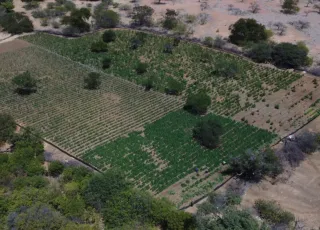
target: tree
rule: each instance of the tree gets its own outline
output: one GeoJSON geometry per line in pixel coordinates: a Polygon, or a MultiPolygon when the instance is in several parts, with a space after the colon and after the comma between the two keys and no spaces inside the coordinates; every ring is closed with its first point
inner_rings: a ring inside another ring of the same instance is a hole
{"type": "Polygon", "coordinates": [[[305,153],[311,154],[312,153],[316,151],[319,145],[319,134],[314,133],[310,132],[303,132],[303,133],[297,136],[296,139],[297,144],[300,149],[305,153]]]}
{"type": "Polygon", "coordinates": [[[279,67],[288,68],[298,68],[302,66],[306,66],[307,65],[309,60],[307,54],[308,56],[308,52],[304,49],[296,45],[289,43],[278,43],[274,48],[272,54],[272,58],[275,65],[279,67]]]}
{"type": "Polygon", "coordinates": [[[293,14],[299,11],[299,8],[297,4],[298,4],[298,0],[284,0],[283,4],[282,5],[282,12],[286,14],[293,14]]]}
{"type": "Polygon", "coordinates": [[[107,43],[104,42],[99,40],[100,41],[95,42],[91,44],[91,48],[90,48],[92,52],[100,53],[102,52],[106,52],[108,51],[108,47],[107,43]]]}
{"type": "Polygon", "coordinates": [[[56,177],[60,175],[63,171],[64,170],[64,166],[61,162],[57,161],[54,161],[50,162],[49,166],[48,171],[51,176],[56,177]]]}
{"type": "Polygon", "coordinates": [[[283,35],[284,35],[287,29],[287,26],[281,22],[277,22],[272,25],[275,26],[277,31],[278,31],[278,35],[282,36],[283,35]]]}
{"type": "Polygon", "coordinates": [[[107,43],[115,41],[116,37],[116,35],[114,31],[110,30],[106,30],[103,34],[102,39],[103,37],[103,41],[107,43]]]}
{"type": "Polygon", "coordinates": [[[37,91],[37,80],[32,77],[29,71],[27,71],[23,73],[15,76],[12,80],[13,84],[15,84],[17,87],[16,92],[19,94],[24,95],[28,95],[37,91]]]}
{"type": "Polygon", "coordinates": [[[105,3],[101,3],[95,8],[93,16],[95,20],[95,24],[97,28],[113,28],[117,26],[120,22],[120,15],[116,12],[112,10],[107,10],[109,9],[105,8],[105,3]]]}
{"type": "Polygon", "coordinates": [[[91,14],[90,10],[87,8],[79,8],[81,9],[76,9],[72,10],[70,16],[64,16],[61,21],[62,24],[66,25],[70,25],[70,26],[78,29],[81,33],[83,32],[90,31],[90,24],[87,22],[85,21],[88,20],[90,18],[91,14]]]}
{"type": "Polygon", "coordinates": [[[14,12],[9,12],[11,13],[6,13],[2,16],[0,18],[0,26],[4,29],[2,30],[6,31],[11,34],[18,34],[32,32],[34,28],[32,23],[28,17],[20,13],[14,12]]]}
{"type": "Polygon", "coordinates": [[[176,27],[178,23],[178,18],[177,20],[178,13],[174,10],[167,9],[166,12],[165,17],[163,23],[163,27],[169,30],[171,30],[176,27]]]}
{"type": "Polygon", "coordinates": [[[274,177],[282,172],[282,166],[279,159],[271,149],[267,149],[262,152],[254,152],[249,150],[232,159],[230,163],[230,171],[234,173],[239,177],[245,180],[258,182],[266,175],[274,177]]]}
{"type": "Polygon", "coordinates": [[[220,136],[222,135],[223,131],[222,125],[219,122],[212,118],[208,118],[199,122],[194,128],[193,131],[193,137],[202,145],[209,149],[212,149],[217,148],[220,142],[220,136]]]}
{"type": "Polygon", "coordinates": [[[258,24],[256,20],[252,19],[245,19],[241,18],[234,24],[229,27],[229,30],[231,30],[231,33],[229,37],[230,41],[235,44],[239,45],[243,45],[249,42],[253,42],[255,43],[261,41],[266,41],[268,38],[268,34],[267,34],[265,26],[261,24],[258,24]]]}
{"type": "Polygon", "coordinates": [[[307,0],[306,6],[304,7],[309,7],[309,5],[314,3],[314,1],[312,0],[307,0]]]}
{"type": "Polygon", "coordinates": [[[297,20],[299,21],[294,21],[289,23],[294,26],[296,29],[301,31],[302,30],[306,29],[310,27],[310,22],[302,20],[297,20]]]}
{"type": "Polygon", "coordinates": [[[248,52],[248,56],[253,60],[256,62],[261,63],[269,62],[272,61],[272,53],[273,49],[271,44],[264,42],[260,42],[262,43],[257,43],[252,45],[249,49],[248,52]]]}
{"type": "Polygon", "coordinates": [[[101,210],[105,205],[108,200],[112,200],[112,198],[116,196],[121,192],[129,190],[130,184],[126,180],[124,175],[118,171],[113,170],[109,170],[102,174],[95,174],[90,180],[87,186],[84,191],[84,198],[86,203],[94,207],[98,210],[101,210]]]}
{"type": "Polygon", "coordinates": [[[107,57],[105,57],[102,61],[102,67],[103,69],[107,69],[110,68],[111,64],[111,60],[112,62],[111,58],[107,57]]]}
{"type": "Polygon", "coordinates": [[[251,12],[255,14],[256,13],[258,13],[261,9],[259,4],[255,1],[256,2],[251,2],[249,8],[251,12]]]}
{"type": "Polygon", "coordinates": [[[10,141],[14,134],[15,128],[16,130],[16,125],[14,120],[13,117],[7,114],[0,113],[0,146],[5,142],[10,141]]]}
{"type": "Polygon", "coordinates": [[[166,90],[165,90],[167,94],[172,95],[178,95],[182,93],[182,92],[185,88],[184,84],[177,80],[172,78],[171,77],[168,81],[167,85],[166,90]]]}
{"type": "Polygon", "coordinates": [[[150,7],[146,5],[142,6],[137,6],[133,8],[133,17],[132,15],[133,22],[135,25],[142,26],[150,26],[152,22],[152,16],[154,12],[153,8],[150,7]]]}
{"type": "Polygon", "coordinates": [[[139,62],[136,67],[136,70],[137,74],[142,74],[146,72],[147,70],[148,64],[146,63],[139,62]]]}
{"type": "Polygon", "coordinates": [[[211,103],[211,99],[209,95],[204,92],[199,92],[195,94],[189,94],[185,105],[184,108],[185,109],[190,112],[199,115],[204,114],[207,112],[207,108],[209,107],[211,103]]]}
{"type": "Polygon", "coordinates": [[[95,72],[90,72],[88,76],[84,78],[84,86],[85,84],[84,88],[87,89],[91,90],[96,89],[98,89],[101,84],[100,74],[95,72]]]}

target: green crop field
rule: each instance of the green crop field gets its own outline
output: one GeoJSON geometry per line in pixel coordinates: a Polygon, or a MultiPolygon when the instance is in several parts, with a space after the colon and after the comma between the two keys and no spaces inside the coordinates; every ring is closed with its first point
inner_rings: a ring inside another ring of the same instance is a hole
{"type": "Polygon", "coordinates": [[[104,71],[115,75],[139,84],[147,78],[152,78],[155,83],[155,89],[163,93],[169,79],[173,78],[183,83],[185,87],[184,97],[189,93],[195,92],[203,89],[210,93],[213,102],[210,109],[213,113],[224,115],[231,116],[247,108],[254,107],[256,102],[263,100],[265,96],[281,89],[285,88],[291,83],[301,77],[301,75],[287,71],[283,71],[258,65],[241,58],[202,47],[196,44],[181,41],[177,47],[173,47],[172,54],[164,53],[163,51],[166,44],[173,44],[172,38],[148,34],[144,34],[145,43],[140,47],[134,50],[130,48],[131,40],[137,36],[137,32],[125,30],[115,30],[117,37],[116,41],[108,44],[109,48],[107,53],[91,53],[90,48],[92,43],[102,38],[100,33],[94,34],[75,39],[67,39],[45,34],[37,34],[25,37],[23,38],[32,43],[43,47],[81,63],[101,69],[103,57],[110,57],[112,61],[111,67],[104,71]],[[223,77],[215,71],[215,67],[220,68],[222,62],[223,65],[232,65],[236,71],[235,76],[231,77],[227,76],[223,77]],[[139,60],[149,63],[148,71],[142,76],[136,73],[135,68],[139,60]]]}
{"type": "Polygon", "coordinates": [[[192,115],[184,111],[179,111],[170,113],[154,123],[146,125],[144,131],[131,133],[128,137],[120,138],[110,143],[100,146],[93,150],[89,151],[84,154],[83,159],[103,170],[113,167],[117,167],[125,172],[129,178],[133,178],[140,187],[146,188],[158,193],[180,179],[193,172],[195,168],[212,171],[223,161],[227,162],[230,158],[240,154],[249,149],[257,149],[262,146],[271,142],[277,136],[270,132],[223,117],[211,114],[207,115],[221,122],[225,130],[221,140],[221,144],[218,148],[211,150],[203,148],[196,142],[192,138],[192,129],[199,120],[204,118],[192,115]]]}
{"type": "Polygon", "coordinates": [[[83,78],[88,75],[91,69],[60,57],[35,47],[28,47],[19,50],[0,54],[0,104],[1,112],[9,113],[19,122],[35,129],[45,138],[55,143],[62,148],[77,156],[98,145],[115,139],[141,128],[147,123],[152,123],[169,112],[181,108],[182,104],[174,98],[157,92],[146,92],[138,86],[108,75],[102,75],[102,84],[99,90],[87,90],[83,88],[83,78]],[[29,71],[39,82],[39,88],[37,93],[26,96],[20,96],[14,92],[14,86],[11,82],[12,77],[24,71],[29,71]]]}

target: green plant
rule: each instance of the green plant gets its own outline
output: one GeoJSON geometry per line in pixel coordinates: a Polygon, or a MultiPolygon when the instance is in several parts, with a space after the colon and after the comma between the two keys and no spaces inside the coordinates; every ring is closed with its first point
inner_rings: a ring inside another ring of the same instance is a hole
{"type": "Polygon", "coordinates": [[[50,162],[48,169],[49,175],[54,176],[54,177],[58,176],[62,173],[64,169],[64,165],[61,162],[57,161],[54,161],[50,162]]]}
{"type": "Polygon", "coordinates": [[[64,16],[61,21],[62,24],[64,25],[68,25],[72,27],[76,28],[81,32],[85,32],[90,30],[90,24],[85,21],[91,16],[91,13],[89,9],[85,8],[79,8],[81,9],[76,9],[72,10],[70,16],[64,16]]]}
{"type": "Polygon", "coordinates": [[[3,29],[4,30],[11,34],[20,34],[26,32],[32,32],[33,30],[33,25],[29,18],[26,16],[20,13],[12,12],[8,13],[5,13],[0,19],[0,25],[3,29]]]}
{"type": "Polygon", "coordinates": [[[12,80],[12,83],[16,85],[17,87],[16,92],[22,95],[29,94],[33,93],[37,91],[37,80],[31,76],[30,72],[28,71],[27,71],[23,73],[15,76],[12,80]]]}
{"type": "Polygon", "coordinates": [[[91,44],[91,48],[90,48],[92,52],[100,53],[101,52],[106,52],[108,51],[108,47],[107,43],[106,43],[102,41],[99,41],[95,42],[91,44]]]}
{"type": "Polygon", "coordinates": [[[297,4],[298,4],[298,0],[284,0],[283,4],[282,5],[282,12],[283,12],[287,14],[293,14],[298,12],[299,10],[299,8],[297,4]]]}
{"type": "Polygon", "coordinates": [[[101,83],[100,74],[95,72],[90,72],[88,76],[84,78],[84,88],[87,89],[91,90],[99,88],[99,87],[101,83]]]}
{"type": "Polygon", "coordinates": [[[188,111],[192,113],[199,114],[204,114],[207,112],[207,108],[209,107],[211,103],[211,99],[209,95],[208,95],[204,92],[198,92],[200,93],[189,95],[188,97],[185,105],[184,108],[188,111]]]}
{"type": "Polygon", "coordinates": [[[184,84],[176,80],[177,79],[170,78],[168,81],[166,91],[167,94],[173,95],[177,95],[181,94],[185,87],[184,84]]]}
{"type": "Polygon", "coordinates": [[[116,35],[114,31],[110,30],[107,30],[103,33],[102,40],[107,43],[115,41],[116,37],[116,35]]]}
{"type": "Polygon", "coordinates": [[[13,117],[8,114],[0,113],[0,148],[3,143],[8,141],[13,137],[16,126],[15,122],[13,118],[13,117]]]}
{"type": "Polygon", "coordinates": [[[107,57],[105,57],[104,59],[103,57],[102,63],[102,67],[103,69],[107,69],[110,68],[112,62],[111,58],[107,57]]]}
{"type": "Polygon", "coordinates": [[[142,74],[146,72],[148,67],[148,64],[146,63],[139,62],[136,67],[136,70],[137,74],[142,74]]]}

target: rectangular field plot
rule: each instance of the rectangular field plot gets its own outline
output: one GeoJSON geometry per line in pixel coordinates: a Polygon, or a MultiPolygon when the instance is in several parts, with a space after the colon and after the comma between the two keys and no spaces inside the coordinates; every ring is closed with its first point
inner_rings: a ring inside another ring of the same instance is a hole
{"type": "MultiPolygon", "coordinates": [[[[265,97],[281,89],[285,89],[293,82],[301,77],[302,75],[288,71],[284,71],[255,64],[243,58],[206,48],[189,42],[181,41],[178,46],[173,46],[174,43],[173,38],[149,34],[126,30],[115,30],[116,36],[116,41],[109,43],[108,48],[107,56],[111,58],[111,67],[103,71],[110,73],[114,73],[115,75],[136,83],[140,84],[148,78],[152,78],[156,90],[164,92],[168,85],[169,79],[173,78],[185,85],[182,97],[186,97],[190,93],[205,89],[211,96],[213,102],[210,109],[214,113],[228,116],[232,116],[243,110],[256,107],[256,103],[265,101],[265,97]],[[136,73],[135,68],[139,61],[148,63],[148,71],[142,76],[136,73]],[[142,45],[136,49],[130,48],[132,39],[144,40],[142,45]],[[172,45],[172,53],[165,53],[163,49],[168,46],[172,45]]],[[[46,48],[81,63],[102,69],[101,60],[105,54],[91,52],[90,49],[92,43],[101,39],[101,33],[94,34],[75,39],[67,39],[45,34],[37,34],[25,37],[23,38],[32,43],[46,48]]]]}
{"type": "Polygon", "coordinates": [[[1,112],[12,114],[17,121],[23,125],[32,127],[47,139],[73,154],[78,156],[100,144],[110,141],[142,128],[145,124],[154,122],[169,112],[181,108],[182,104],[175,98],[153,91],[146,92],[136,85],[110,75],[101,74],[102,82],[99,90],[86,90],[83,86],[84,77],[94,70],[65,59],[36,47],[31,46],[12,52],[0,53],[0,106],[1,112]],[[28,70],[38,81],[38,92],[27,96],[20,96],[14,92],[15,86],[10,82],[14,76],[28,70]]]}
{"type": "Polygon", "coordinates": [[[101,169],[105,170],[111,167],[115,167],[124,171],[128,177],[132,178],[139,187],[150,189],[155,192],[159,192],[166,188],[180,179],[193,172],[195,168],[212,171],[223,161],[227,162],[230,158],[239,154],[248,149],[257,149],[263,145],[271,142],[277,136],[265,130],[264,130],[239,122],[223,117],[211,114],[207,115],[219,120],[223,125],[224,129],[224,133],[221,139],[221,145],[217,149],[209,150],[203,148],[196,142],[192,138],[192,129],[199,120],[203,118],[192,115],[184,111],[172,112],[154,123],[146,125],[144,131],[130,133],[128,137],[120,138],[110,143],[102,145],[91,151],[86,152],[83,157],[84,160],[101,169]]]}

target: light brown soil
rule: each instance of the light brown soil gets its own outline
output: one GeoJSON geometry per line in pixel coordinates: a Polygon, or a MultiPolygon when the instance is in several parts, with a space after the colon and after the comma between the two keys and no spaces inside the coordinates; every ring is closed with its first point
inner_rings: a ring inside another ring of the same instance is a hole
{"type": "MultiPolygon", "coordinates": [[[[256,199],[274,200],[283,208],[293,213],[297,217],[295,218],[302,221],[306,224],[306,229],[318,229],[320,226],[320,152],[317,152],[307,158],[299,167],[294,170],[288,180],[284,182],[279,182],[274,185],[267,181],[266,180],[257,185],[255,185],[248,189],[243,198],[243,202],[242,203],[243,207],[252,207],[256,199]]],[[[303,132],[305,130],[320,132],[320,116],[299,132],[303,132]]]]}
{"type": "Polygon", "coordinates": [[[320,96],[319,86],[315,88],[314,79],[320,83],[318,79],[314,77],[305,75],[305,76],[290,85],[287,90],[281,90],[266,96],[265,98],[265,102],[257,102],[255,108],[240,112],[234,116],[234,119],[239,120],[245,118],[249,124],[272,131],[283,137],[293,132],[307,122],[310,117],[305,113],[308,109],[320,96]],[[312,91],[312,98],[310,98],[310,94],[312,91]],[[279,108],[274,108],[277,104],[279,108]],[[309,95],[308,99],[304,97],[309,95]]]}
{"type": "Polygon", "coordinates": [[[27,42],[22,40],[16,39],[15,40],[7,42],[1,43],[0,46],[0,53],[10,52],[23,48],[30,46],[30,43],[27,42]]]}

